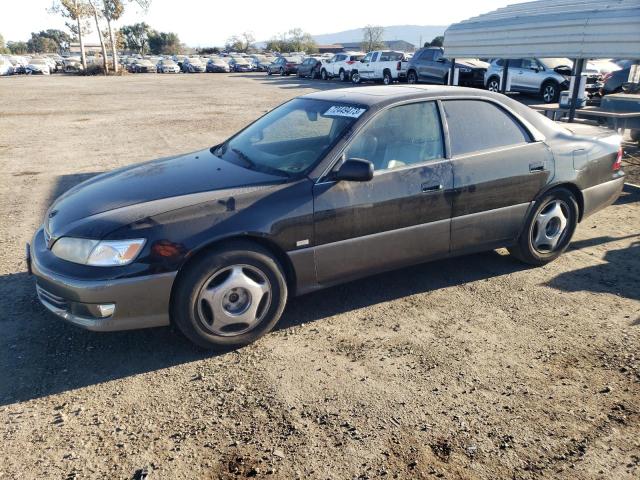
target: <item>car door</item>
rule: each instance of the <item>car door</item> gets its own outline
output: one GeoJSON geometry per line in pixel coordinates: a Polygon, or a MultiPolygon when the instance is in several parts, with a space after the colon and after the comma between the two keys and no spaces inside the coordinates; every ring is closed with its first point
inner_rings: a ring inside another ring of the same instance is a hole
{"type": "Polygon", "coordinates": [[[346,56],[341,54],[337,54],[332,61],[331,65],[330,66],[330,71],[332,75],[332,76],[336,76],[339,74],[339,70],[343,63],[346,56]]]}
{"type": "Polygon", "coordinates": [[[516,116],[497,103],[486,100],[458,99],[442,101],[449,135],[453,173],[454,192],[451,234],[451,252],[460,252],[486,249],[504,245],[517,238],[531,203],[545,184],[554,170],[553,157],[548,148],[542,141],[537,141],[516,116]]]}
{"type": "Polygon", "coordinates": [[[431,83],[432,79],[429,72],[429,64],[433,61],[434,49],[425,49],[421,54],[417,62],[417,71],[419,80],[431,83]]]}
{"type": "Polygon", "coordinates": [[[369,78],[368,73],[373,52],[368,52],[365,56],[361,61],[357,67],[358,70],[361,78],[364,79],[369,78]]]}
{"type": "Polygon", "coordinates": [[[540,90],[541,82],[541,73],[542,67],[535,58],[523,58],[521,65],[520,83],[520,87],[523,91],[536,92],[540,90]]]}
{"type": "Polygon", "coordinates": [[[524,73],[522,67],[523,59],[509,59],[509,73],[511,80],[511,91],[526,92],[527,90],[525,83],[524,73]]]}
{"type": "Polygon", "coordinates": [[[366,182],[332,181],[330,176],[314,185],[314,227],[316,270],[318,283],[325,285],[376,272],[447,255],[449,251],[450,236],[451,194],[453,177],[450,161],[446,159],[439,111],[436,101],[423,101],[388,108],[378,113],[356,134],[343,153],[341,159],[358,158],[371,161],[375,168],[373,179],[366,182]]]}

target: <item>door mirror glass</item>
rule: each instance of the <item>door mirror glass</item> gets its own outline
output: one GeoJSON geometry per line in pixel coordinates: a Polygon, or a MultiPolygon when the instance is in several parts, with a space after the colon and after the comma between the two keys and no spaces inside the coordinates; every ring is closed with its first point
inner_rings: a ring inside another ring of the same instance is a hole
{"type": "Polygon", "coordinates": [[[355,181],[364,182],[369,181],[373,178],[374,170],[373,164],[367,160],[354,158],[350,158],[343,163],[335,175],[336,180],[355,181]]]}

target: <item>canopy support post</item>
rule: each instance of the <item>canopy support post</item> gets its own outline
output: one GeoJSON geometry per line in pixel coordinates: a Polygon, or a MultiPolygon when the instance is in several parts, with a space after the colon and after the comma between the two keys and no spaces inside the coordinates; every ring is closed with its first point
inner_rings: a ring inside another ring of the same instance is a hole
{"type": "Polygon", "coordinates": [[[573,86],[569,114],[569,123],[574,122],[575,118],[576,109],[578,96],[581,83],[582,72],[584,67],[584,59],[580,58],[575,61],[574,69],[573,86]]]}
{"type": "Polygon", "coordinates": [[[502,80],[500,88],[500,93],[504,94],[506,93],[508,76],[509,74],[509,69],[510,59],[505,59],[505,64],[503,68],[502,80]]]}
{"type": "Polygon", "coordinates": [[[448,79],[448,85],[452,86],[453,84],[454,86],[455,66],[455,58],[452,58],[451,61],[451,66],[448,79]]]}

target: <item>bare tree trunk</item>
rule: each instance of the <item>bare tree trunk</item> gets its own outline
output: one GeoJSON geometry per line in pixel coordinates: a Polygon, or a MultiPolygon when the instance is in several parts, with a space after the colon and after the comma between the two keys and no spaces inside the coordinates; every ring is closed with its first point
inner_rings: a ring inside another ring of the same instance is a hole
{"type": "Polygon", "coordinates": [[[99,23],[97,10],[94,4],[90,0],[90,4],[92,8],[93,12],[100,43],[103,59],[103,65],[104,75],[107,75],[108,71],[107,55],[105,43],[99,23]]]}
{"type": "Polygon", "coordinates": [[[78,35],[80,47],[81,61],[84,72],[82,73],[86,72],[87,68],[86,55],[84,45],[84,40],[83,36],[80,16],[78,16],[77,21],[78,35]]]}
{"type": "Polygon", "coordinates": [[[107,21],[112,53],[113,61],[113,69],[116,74],[118,73],[118,61],[117,50],[115,42],[115,40],[112,28],[111,21],[108,17],[107,21]]]}

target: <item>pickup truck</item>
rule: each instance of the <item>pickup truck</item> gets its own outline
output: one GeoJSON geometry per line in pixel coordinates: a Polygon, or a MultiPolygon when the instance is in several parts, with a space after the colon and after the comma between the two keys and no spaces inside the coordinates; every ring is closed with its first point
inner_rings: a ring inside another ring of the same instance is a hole
{"type": "Polygon", "coordinates": [[[364,81],[382,81],[386,86],[396,81],[405,80],[407,73],[407,63],[404,59],[404,53],[396,51],[386,50],[379,50],[367,53],[364,58],[360,60],[360,64],[354,64],[351,71],[351,79],[354,84],[358,84],[364,81]]]}

